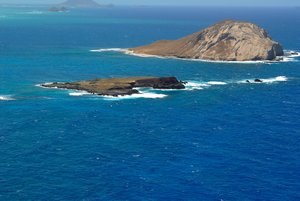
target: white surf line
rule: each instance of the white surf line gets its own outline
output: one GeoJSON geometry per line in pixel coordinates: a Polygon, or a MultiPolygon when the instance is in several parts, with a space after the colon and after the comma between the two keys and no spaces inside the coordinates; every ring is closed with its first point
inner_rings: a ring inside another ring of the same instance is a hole
{"type": "Polygon", "coordinates": [[[8,101],[17,100],[11,96],[13,95],[0,95],[0,101],[8,101]]]}
{"type": "Polygon", "coordinates": [[[214,60],[197,59],[181,58],[170,56],[166,56],[166,57],[154,55],[146,54],[138,54],[133,52],[126,48],[104,48],[100,49],[90,50],[92,52],[120,52],[129,55],[138,57],[149,58],[171,59],[175,59],[179,60],[190,61],[204,62],[213,63],[225,63],[232,64],[230,63],[237,64],[262,64],[260,63],[267,64],[278,63],[287,62],[298,61],[294,59],[300,56],[300,52],[295,51],[291,50],[286,50],[284,51],[285,55],[277,57],[277,59],[273,61],[266,60],[258,61],[217,61],[219,60],[213,61],[214,60]]]}
{"type": "MultiPolygon", "coordinates": [[[[69,95],[72,96],[78,97],[81,96],[90,95],[94,95],[94,94],[86,92],[87,91],[82,91],[77,90],[76,89],[75,92],[70,92],[69,95]]],[[[73,89],[69,91],[74,91],[73,89]]]]}
{"type": "Polygon", "coordinates": [[[69,89],[65,88],[51,87],[45,87],[41,85],[50,85],[54,83],[52,82],[46,82],[48,83],[37,84],[34,86],[46,89],[55,89],[67,91],[70,93],[67,93],[71,96],[82,96],[89,95],[93,95],[95,94],[91,93],[81,90],[69,89]]]}
{"type": "Polygon", "coordinates": [[[125,48],[104,48],[100,49],[90,50],[90,52],[126,52],[129,50],[125,48]]]}
{"type": "Polygon", "coordinates": [[[137,94],[136,94],[120,96],[101,96],[106,100],[115,100],[132,99],[144,98],[149,99],[161,99],[167,97],[168,95],[163,94],[159,94],[147,92],[141,92],[137,94]]]}
{"type": "Polygon", "coordinates": [[[277,77],[262,79],[258,79],[262,81],[260,82],[255,82],[255,79],[251,78],[253,79],[247,79],[236,82],[239,84],[269,84],[279,82],[285,82],[289,80],[289,78],[285,76],[277,76],[277,77]]]}

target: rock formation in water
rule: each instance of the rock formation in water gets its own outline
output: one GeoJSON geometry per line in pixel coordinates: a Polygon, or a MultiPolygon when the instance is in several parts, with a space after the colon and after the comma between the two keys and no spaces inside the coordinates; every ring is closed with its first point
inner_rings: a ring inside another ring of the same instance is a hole
{"type": "Polygon", "coordinates": [[[69,10],[67,8],[63,6],[59,7],[54,6],[48,9],[49,12],[65,12],[69,10]]]}
{"type": "Polygon", "coordinates": [[[85,81],[61,83],[42,84],[41,86],[49,88],[56,88],[65,89],[80,90],[95,94],[101,95],[114,96],[119,96],[137,94],[140,92],[134,88],[143,87],[147,87],[157,89],[184,89],[185,87],[183,82],[179,81],[174,77],[131,77],[129,78],[121,78],[101,79],[97,79],[89,81],[85,81]]]}
{"type": "Polygon", "coordinates": [[[98,4],[98,3],[93,0],[68,0],[63,3],[58,5],[60,6],[64,6],[70,8],[96,8],[103,7],[112,6],[111,4],[105,5],[98,4]]]}
{"type": "Polygon", "coordinates": [[[209,27],[201,31],[177,40],[162,40],[146,46],[138,47],[129,49],[132,53],[170,57],[197,59],[220,61],[247,61],[270,60],[275,60],[277,56],[283,56],[284,54],[282,46],[277,42],[272,40],[267,31],[252,23],[239,21],[227,20],[209,27]]]}

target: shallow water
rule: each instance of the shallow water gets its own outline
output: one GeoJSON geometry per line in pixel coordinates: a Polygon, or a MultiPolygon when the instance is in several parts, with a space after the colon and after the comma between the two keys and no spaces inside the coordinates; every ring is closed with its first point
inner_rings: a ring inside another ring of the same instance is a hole
{"type": "Polygon", "coordinates": [[[215,8],[119,7],[108,9],[62,13],[49,13],[42,7],[28,8],[1,8],[0,27],[0,144],[0,200],[163,200],[299,200],[300,160],[299,140],[300,82],[299,57],[292,62],[269,64],[260,63],[251,64],[214,63],[169,59],[135,57],[118,52],[90,52],[94,49],[115,48],[126,48],[145,44],[161,39],[175,39],[196,31],[220,20],[231,18],[255,22],[267,29],[272,37],[282,43],[287,50],[300,51],[299,24],[300,16],[297,8],[275,8],[271,9],[249,8],[215,8]],[[45,89],[35,85],[47,82],[59,82],[123,76],[175,76],[189,82],[186,90],[157,91],[145,89],[144,93],[155,95],[161,98],[120,98],[100,97],[67,90],[45,89]],[[269,82],[261,84],[244,84],[245,80],[259,78],[269,82]]]}

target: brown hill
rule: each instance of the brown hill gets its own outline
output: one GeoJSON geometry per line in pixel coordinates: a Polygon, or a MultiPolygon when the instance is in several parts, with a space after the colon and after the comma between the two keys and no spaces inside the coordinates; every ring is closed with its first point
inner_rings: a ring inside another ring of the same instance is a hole
{"type": "Polygon", "coordinates": [[[273,41],[266,31],[253,23],[229,20],[227,20],[216,24],[201,31],[177,40],[162,40],[149,45],[130,49],[133,53],[171,57],[198,59],[210,60],[229,61],[245,61],[268,60],[273,60],[277,58],[275,57],[284,55],[282,46],[277,42],[273,41]]]}

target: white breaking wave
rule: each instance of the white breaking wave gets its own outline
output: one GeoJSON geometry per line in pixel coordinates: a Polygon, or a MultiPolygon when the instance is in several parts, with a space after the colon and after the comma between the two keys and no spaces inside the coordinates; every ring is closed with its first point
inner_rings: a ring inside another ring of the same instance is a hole
{"type": "Polygon", "coordinates": [[[70,96],[78,96],[76,97],[81,96],[90,95],[92,94],[84,91],[80,91],[76,92],[78,91],[69,93],[70,96]]]}
{"type": "Polygon", "coordinates": [[[105,49],[101,49],[89,50],[92,52],[123,52],[124,53],[128,51],[128,49],[118,48],[103,48],[105,49]]]}
{"type": "Polygon", "coordinates": [[[34,85],[37,87],[49,89],[49,87],[45,87],[41,85],[50,85],[54,83],[52,82],[48,82],[46,83],[38,84],[34,85]]]}
{"type": "Polygon", "coordinates": [[[9,95],[0,95],[0,101],[8,101],[17,100],[11,97],[13,96],[9,95]]]}
{"type": "Polygon", "coordinates": [[[262,79],[263,82],[266,83],[281,82],[289,81],[287,80],[289,79],[285,76],[278,76],[278,77],[266,79],[262,79]]]}
{"type": "Polygon", "coordinates": [[[193,81],[189,81],[185,84],[183,85],[185,85],[185,89],[183,90],[189,90],[187,91],[194,90],[201,90],[205,88],[203,87],[209,87],[210,85],[205,84],[205,83],[193,81]]]}
{"type": "Polygon", "coordinates": [[[216,81],[210,81],[206,83],[209,85],[227,85],[227,83],[226,82],[216,81]]]}
{"type": "Polygon", "coordinates": [[[284,52],[284,56],[280,57],[277,58],[282,60],[280,61],[278,62],[295,62],[300,61],[296,58],[300,57],[300,52],[295,51],[291,50],[285,50],[284,52]]]}
{"type": "Polygon", "coordinates": [[[264,79],[258,79],[262,81],[260,82],[255,82],[255,79],[250,79],[239,81],[236,83],[248,84],[246,83],[259,84],[265,84],[263,83],[267,84],[279,82],[284,82],[288,81],[288,78],[285,76],[278,76],[276,77],[264,79]]]}
{"type": "Polygon", "coordinates": [[[210,87],[214,85],[227,85],[227,83],[226,82],[216,81],[201,82],[197,81],[188,81],[185,85],[186,88],[183,90],[202,90],[202,89],[210,87]]]}
{"type": "Polygon", "coordinates": [[[299,57],[300,57],[300,52],[299,52],[292,50],[285,50],[284,53],[285,55],[284,56],[292,58],[299,57]]]}
{"type": "Polygon", "coordinates": [[[92,52],[119,52],[134,56],[147,58],[151,58],[170,59],[175,59],[189,61],[207,62],[212,63],[225,63],[244,64],[254,64],[263,63],[268,64],[284,62],[292,62],[299,61],[295,58],[300,57],[300,52],[295,51],[291,50],[285,50],[284,52],[284,56],[277,57],[277,59],[273,61],[266,60],[258,61],[217,61],[201,59],[200,59],[179,58],[170,56],[166,57],[156,55],[142,54],[135,53],[126,48],[106,48],[102,49],[90,50],[92,52]]]}
{"type": "Polygon", "coordinates": [[[163,94],[159,94],[148,92],[140,92],[139,94],[135,94],[122,96],[102,96],[107,100],[114,100],[131,99],[143,98],[150,99],[159,99],[167,97],[167,95],[163,94]]]}

